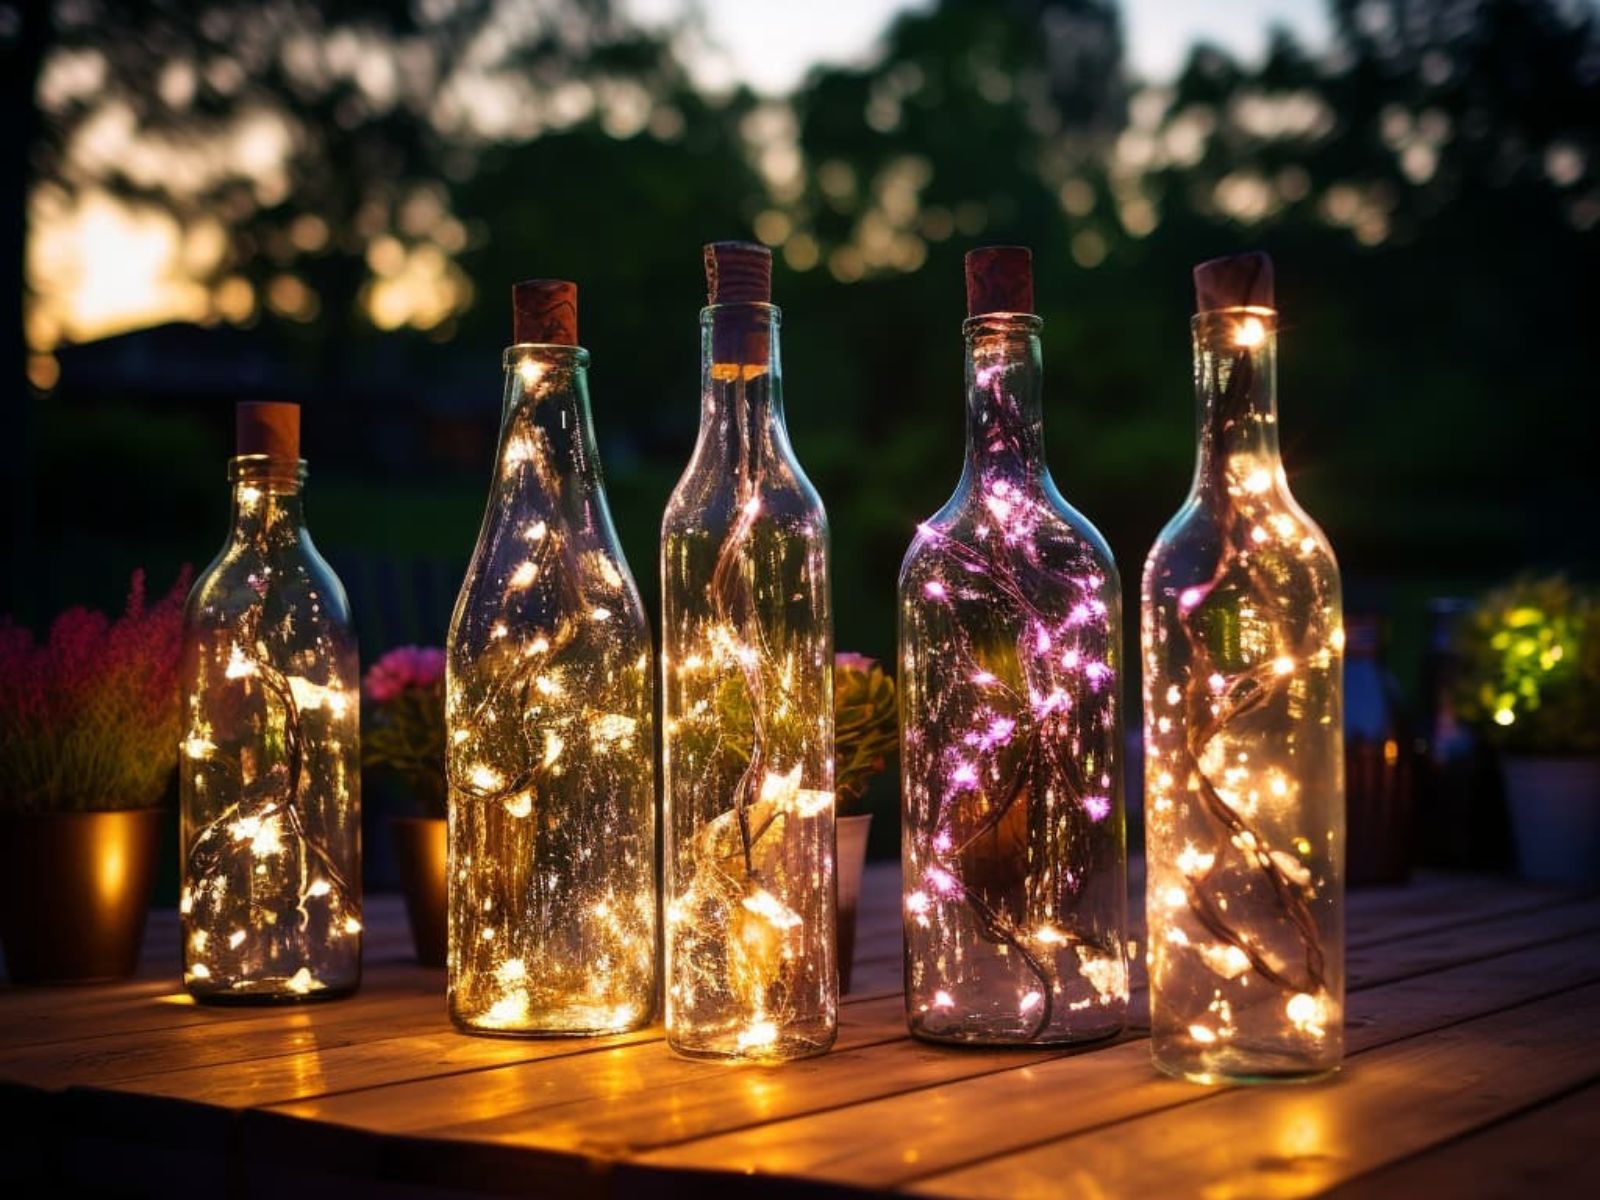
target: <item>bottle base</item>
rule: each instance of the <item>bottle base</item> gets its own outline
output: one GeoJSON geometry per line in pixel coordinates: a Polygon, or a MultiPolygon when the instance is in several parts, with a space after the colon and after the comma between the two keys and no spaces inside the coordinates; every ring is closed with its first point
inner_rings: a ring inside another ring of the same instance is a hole
{"type": "Polygon", "coordinates": [[[753,1045],[747,1036],[729,1034],[688,1043],[677,1041],[669,1033],[666,1044],[673,1053],[687,1059],[728,1064],[770,1065],[824,1055],[832,1049],[837,1035],[831,1031],[824,1037],[807,1037],[800,1035],[781,1035],[769,1041],[753,1045]]]}
{"type": "Polygon", "coordinates": [[[217,991],[198,991],[191,988],[187,990],[197,1003],[220,1007],[284,1007],[328,1002],[350,997],[359,990],[359,983],[324,987],[303,991],[285,990],[278,980],[217,991]]]}
{"type": "Polygon", "coordinates": [[[1277,1063],[1255,1059],[1228,1059],[1219,1057],[1207,1060],[1164,1061],[1159,1055],[1152,1054],[1152,1062],[1157,1070],[1170,1077],[1201,1085],[1309,1084],[1325,1080],[1338,1072],[1343,1063],[1337,1061],[1328,1065],[1277,1063]]]}
{"type": "Polygon", "coordinates": [[[1119,1022],[1115,1025],[1082,1031],[1064,1031],[1031,1037],[980,1028],[965,1027],[935,1031],[910,1023],[909,1029],[915,1039],[933,1044],[987,1049],[1095,1046],[1114,1040],[1125,1032],[1125,1023],[1119,1022]]]}
{"type": "Polygon", "coordinates": [[[638,1031],[650,1025],[649,1017],[625,1025],[603,1026],[543,1026],[515,1027],[499,1025],[483,1025],[451,1014],[451,1023],[458,1032],[473,1036],[521,1040],[567,1040],[615,1036],[638,1031]]]}

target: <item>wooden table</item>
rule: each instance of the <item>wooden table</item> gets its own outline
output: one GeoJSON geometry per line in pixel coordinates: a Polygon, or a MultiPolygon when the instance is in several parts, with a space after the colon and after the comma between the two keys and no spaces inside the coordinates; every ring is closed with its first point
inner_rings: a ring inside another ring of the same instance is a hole
{"type": "Polygon", "coordinates": [[[835,1053],[779,1068],[721,1067],[674,1058],[656,1030],[586,1042],[490,1040],[456,1035],[444,1017],[442,974],[413,967],[397,899],[370,902],[367,982],[356,999],[289,1010],[208,1009],[186,1002],[172,974],[177,938],[173,913],[154,916],[145,976],[104,988],[0,991],[0,1091],[10,1115],[3,1123],[0,1184],[99,1188],[125,1194],[303,1197],[374,1195],[810,1196],[868,1189],[952,1196],[1233,1196],[1593,1194],[1600,1141],[1600,899],[1475,878],[1427,876],[1409,887],[1351,893],[1349,904],[1349,1060],[1332,1081],[1300,1086],[1205,1088],[1165,1079],[1152,1070],[1140,1031],[1089,1052],[952,1050],[910,1041],[902,1024],[897,869],[874,866],[866,883],[855,991],[846,999],[835,1053]]]}

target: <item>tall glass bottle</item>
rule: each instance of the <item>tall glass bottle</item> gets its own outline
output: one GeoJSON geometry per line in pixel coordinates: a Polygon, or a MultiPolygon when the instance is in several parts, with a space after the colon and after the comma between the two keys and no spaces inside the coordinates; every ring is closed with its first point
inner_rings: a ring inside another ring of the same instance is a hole
{"type": "Polygon", "coordinates": [[[299,456],[299,406],[285,403],[241,403],[237,408],[237,455],[228,466],[233,495],[230,535],[220,554],[195,583],[186,607],[183,664],[185,730],[180,776],[184,984],[193,996],[214,1002],[267,1003],[333,998],[356,990],[361,968],[359,669],[348,604],[340,582],[312,544],[304,522],[301,495],[307,465],[299,456]]]}
{"type": "Polygon", "coordinates": [[[657,974],[653,680],[648,622],[609,515],[590,418],[587,384],[588,352],[577,345],[575,284],[540,279],[514,288],[515,344],[505,352],[506,389],[494,478],[478,542],[454,610],[447,646],[447,776],[449,789],[448,1002],[452,1021],[468,1032],[551,1036],[611,1033],[640,1027],[652,1017],[657,974]]]}
{"type": "Polygon", "coordinates": [[[835,1040],[837,1013],[832,663],[828,530],[822,505],[791,450],[783,416],[778,357],[779,310],[770,303],[770,253],[758,246],[721,242],[705,249],[710,301],[702,313],[702,411],[698,443],[662,520],[662,558],[667,1038],[675,1051],[697,1057],[782,1060],[824,1052],[835,1040]]]}
{"type": "Polygon", "coordinates": [[[1198,465],[1188,500],[1159,536],[1147,560],[1142,597],[1146,763],[1147,902],[1153,1056],[1162,1071],[1198,1080],[1297,1076],[1333,1070],[1342,1057],[1344,992],[1343,897],[1345,830],[1342,686],[1344,640],[1338,571],[1327,539],[1291,497],[1279,455],[1275,395],[1276,324],[1270,259],[1256,253],[1206,263],[1195,270],[1199,311],[1193,322],[1199,429],[1198,465]]]}
{"type": "Polygon", "coordinates": [[[1032,313],[1031,255],[1022,247],[992,247],[967,255],[966,379],[968,428],[966,466],[952,499],[918,531],[902,565],[899,587],[906,1004],[910,1030],[920,1038],[967,1043],[1059,1043],[1106,1037],[1123,1029],[1128,999],[1126,960],[1126,872],[1120,718],[1121,597],[1113,556],[1097,531],[1060,496],[1043,458],[1039,318],[1032,313]]]}

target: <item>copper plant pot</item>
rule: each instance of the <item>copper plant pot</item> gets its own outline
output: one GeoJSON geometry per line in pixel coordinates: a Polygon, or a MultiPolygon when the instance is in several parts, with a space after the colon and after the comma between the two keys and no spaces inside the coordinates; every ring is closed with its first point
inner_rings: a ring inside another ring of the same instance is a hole
{"type": "Polygon", "coordinates": [[[872,818],[871,814],[839,817],[836,822],[837,855],[836,860],[836,875],[838,890],[837,919],[837,950],[841,994],[850,991],[860,890],[872,818]]]}
{"type": "Polygon", "coordinates": [[[391,824],[407,913],[418,963],[426,967],[445,967],[447,959],[447,821],[441,818],[393,817],[391,824]]]}
{"type": "Polygon", "coordinates": [[[35,984],[96,982],[130,977],[137,969],[158,855],[162,815],[159,809],[12,814],[0,819],[0,940],[4,946],[8,976],[13,982],[35,984]]]}

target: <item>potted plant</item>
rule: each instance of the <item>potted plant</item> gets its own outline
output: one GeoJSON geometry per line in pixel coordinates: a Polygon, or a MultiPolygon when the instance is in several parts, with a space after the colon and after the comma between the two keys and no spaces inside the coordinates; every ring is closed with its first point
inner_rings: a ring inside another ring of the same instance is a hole
{"type": "Polygon", "coordinates": [[[180,727],[179,680],[183,606],[189,580],[186,569],[167,596],[147,606],[143,571],[133,573],[126,611],[117,619],[79,607],[58,615],[43,642],[8,619],[0,622],[0,935],[11,980],[30,983],[85,982],[127,977],[137,968],[159,847],[160,807],[178,758],[180,727]]]}
{"type": "Polygon", "coordinates": [[[885,768],[898,743],[897,707],[894,681],[877,660],[855,653],[837,653],[835,659],[835,786],[838,803],[837,832],[838,939],[841,991],[849,991],[861,881],[872,817],[862,806],[870,780],[885,768]]]}
{"type": "Polygon", "coordinates": [[[1479,726],[1501,753],[1518,866],[1522,876],[1535,881],[1579,885],[1600,883],[1600,600],[1594,591],[1556,577],[1521,578],[1484,596],[1461,626],[1460,645],[1463,666],[1457,702],[1460,717],[1479,726]]]}
{"type": "Polygon", "coordinates": [[[387,652],[370,667],[362,685],[369,709],[363,732],[362,753],[364,767],[391,773],[404,784],[412,800],[413,815],[391,817],[391,828],[411,932],[420,965],[443,968],[447,952],[447,795],[445,779],[444,652],[436,647],[402,646],[387,652]]]}

